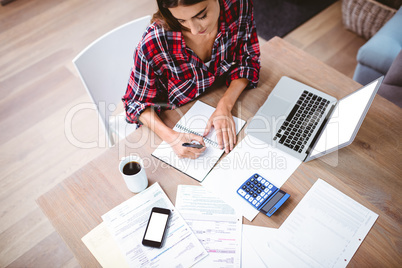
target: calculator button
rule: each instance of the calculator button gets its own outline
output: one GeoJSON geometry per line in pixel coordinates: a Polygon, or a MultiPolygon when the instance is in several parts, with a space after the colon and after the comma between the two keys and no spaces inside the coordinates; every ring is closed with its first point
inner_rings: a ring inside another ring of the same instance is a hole
{"type": "Polygon", "coordinates": [[[257,209],[264,205],[268,199],[272,197],[272,193],[276,192],[278,188],[273,185],[267,180],[257,174],[255,174],[248,179],[237,189],[237,193],[241,196],[257,209]]]}
{"type": "Polygon", "coordinates": [[[270,191],[266,194],[270,195],[272,192],[273,191],[270,191]]]}
{"type": "Polygon", "coordinates": [[[246,194],[246,192],[241,189],[239,189],[238,192],[241,196],[245,196],[246,194]]]}

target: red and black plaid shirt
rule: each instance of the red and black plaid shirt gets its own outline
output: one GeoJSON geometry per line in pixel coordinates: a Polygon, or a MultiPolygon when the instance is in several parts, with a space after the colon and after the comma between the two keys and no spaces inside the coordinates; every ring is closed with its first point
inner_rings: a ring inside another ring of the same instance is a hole
{"type": "Polygon", "coordinates": [[[135,52],[133,67],[126,92],[122,99],[124,103],[128,123],[139,123],[138,117],[147,107],[152,106],[159,112],[163,109],[173,109],[193,100],[208,89],[218,77],[227,73],[226,84],[230,85],[230,81],[241,78],[247,78],[249,82],[247,88],[256,88],[259,79],[260,61],[260,53],[253,13],[251,0],[220,0],[221,9],[218,34],[213,45],[211,60],[209,68],[191,49],[186,46],[181,32],[166,31],[155,23],[151,24],[147,29],[135,52]]]}

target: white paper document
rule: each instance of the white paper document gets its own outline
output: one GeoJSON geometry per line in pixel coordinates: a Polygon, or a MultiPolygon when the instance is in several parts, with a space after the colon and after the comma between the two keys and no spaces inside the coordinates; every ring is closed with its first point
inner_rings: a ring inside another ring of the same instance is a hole
{"type": "Polygon", "coordinates": [[[103,268],[109,268],[117,267],[121,268],[130,268],[125,258],[119,248],[117,243],[111,235],[104,223],[103,222],[93,229],[81,239],[103,268]]]}
{"type": "MultiPolygon", "coordinates": [[[[244,238],[244,234],[242,237],[242,260],[241,258],[242,267],[255,267],[262,268],[267,267],[263,261],[261,259],[255,250],[253,246],[249,240],[244,238]]],[[[244,224],[243,227],[245,226],[244,224]]]]}
{"type": "Polygon", "coordinates": [[[254,241],[250,242],[259,256],[268,267],[346,267],[377,219],[378,215],[347,196],[319,178],[282,225],[276,232],[268,228],[250,226],[243,230],[244,236],[254,241]]]}
{"type": "Polygon", "coordinates": [[[280,230],[276,228],[271,228],[249,225],[243,224],[242,241],[242,267],[292,267],[284,258],[276,254],[267,246],[267,242],[272,241],[277,239],[280,234],[280,230]]]}
{"type": "MultiPolygon", "coordinates": [[[[204,139],[207,148],[197,159],[179,158],[167,142],[163,141],[152,154],[153,156],[170,165],[198,181],[203,181],[205,177],[210,171],[223,154],[224,150],[219,149],[217,141],[216,131],[212,128],[209,134],[204,139]]],[[[178,132],[195,134],[202,137],[208,121],[215,110],[215,108],[200,101],[197,101],[178,122],[173,129],[178,132]]],[[[236,133],[240,131],[246,122],[239,118],[232,116],[235,123],[236,133]]]]}
{"type": "Polygon", "coordinates": [[[190,267],[208,255],[202,245],[181,216],[175,209],[170,201],[159,185],[155,183],[147,189],[126,201],[121,204],[102,216],[103,220],[111,234],[115,239],[127,261],[130,267],[166,267],[167,263],[171,267],[190,267]],[[150,213],[153,207],[157,207],[166,208],[172,210],[171,217],[169,221],[167,233],[164,245],[160,249],[142,246],[142,240],[150,213]]]}
{"type": "Polygon", "coordinates": [[[292,157],[281,151],[249,135],[247,135],[227,156],[220,161],[201,184],[219,196],[227,203],[233,207],[241,214],[251,222],[258,213],[256,209],[237,194],[237,190],[248,178],[257,173],[269,181],[277,187],[280,188],[299,166],[302,161],[292,157]]]}
{"type": "Polygon", "coordinates": [[[210,268],[217,267],[222,268],[237,267],[241,267],[241,241],[242,217],[237,215],[234,209],[203,187],[201,186],[179,185],[176,198],[176,208],[183,217],[209,254],[206,258],[197,263],[194,267],[206,267],[210,268]]]}

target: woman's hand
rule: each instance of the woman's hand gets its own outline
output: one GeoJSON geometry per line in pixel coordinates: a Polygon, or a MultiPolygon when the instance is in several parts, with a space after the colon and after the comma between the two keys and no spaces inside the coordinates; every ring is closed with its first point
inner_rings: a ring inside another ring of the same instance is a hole
{"type": "Polygon", "coordinates": [[[203,138],[197,135],[189,133],[184,133],[173,131],[169,138],[169,139],[165,141],[171,146],[176,155],[180,158],[188,158],[195,159],[199,157],[206,149],[205,144],[203,138]],[[200,149],[182,146],[184,145],[181,144],[186,143],[193,143],[191,142],[196,142],[203,145],[204,147],[200,149]]]}
{"type": "Polygon", "coordinates": [[[147,108],[140,116],[140,121],[146,126],[152,130],[160,137],[170,145],[175,153],[179,158],[188,158],[195,159],[199,157],[206,149],[204,141],[202,137],[192,134],[177,132],[165,125],[160,118],[151,108],[147,108]],[[190,143],[193,142],[197,142],[205,147],[200,149],[182,146],[183,143],[190,143]]]}
{"type": "Polygon", "coordinates": [[[230,85],[227,90],[223,96],[220,100],[214,113],[213,113],[208,121],[204,134],[204,136],[208,135],[212,127],[214,127],[216,131],[218,146],[219,144],[220,149],[225,149],[225,152],[228,153],[233,149],[236,142],[236,129],[234,120],[232,116],[231,111],[236,101],[249,82],[246,78],[241,78],[231,81],[230,85]]]}
{"type": "Polygon", "coordinates": [[[225,105],[220,103],[217,107],[215,111],[208,120],[206,128],[204,134],[204,136],[208,135],[213,126],[215,128],[217,139],[218,144],[220,149],[224,149],[227,154],[233,149],[236,142],[236,132],[235,123],[232,116],[231,111],[229,107],[225,105]]]}

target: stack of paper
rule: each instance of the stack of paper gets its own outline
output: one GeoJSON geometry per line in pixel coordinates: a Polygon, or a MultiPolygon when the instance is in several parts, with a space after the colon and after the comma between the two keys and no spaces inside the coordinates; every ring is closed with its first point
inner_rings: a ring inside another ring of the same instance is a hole
{"type": "MultiPolygon", "coordinates": [[[[319,178],[316,182],[279,229],[266,228],[247,225],[243,225],[243,237],[253,248],[259,257],[256,261],[262,261],[266,267],[346,267],[349,262],[377,219],[378,215],[347,196],[319,178]]],[[[245,256],[246,262],[249,257],[245,256]]]]}
{"type": "Polygon", "coordinates": [[[103,216],[104,222],[82,238],[84,242],[103,267],[163,267],[167,262],[170,266],[191,267],[301,267],[346,267],[375,222],[378,215],[342,193],[319,178],[279,229],[246,225],[242,226],[241,219],[233,208],[201,186],[188,186],[180,185],[177,190],[176,210],[158,184],[153,185],[143,192],[126,201],[103,216]],[[165,207],[174,210],[166,243],[162,249],[147,248],[140,244],[150,210],[155,206],[165,207]]]}
{"type": "Polygon", "coordinates": [[[206,258],[197,263],[194,267],[223,268],[241,267],[241,247],[242,217],[236,214],[235,210],[220,199],[208,191],[205,187],[199,186],[179,185],[177,190],[176,207],[209,254],[206,258]]]}
{"type": "Polygon", "coordinates": [[[88,234],[82,239],[87,246],[103,267],[166,267],[167,264],[172,267],[191,267],[208,255],[205,249],[178,212],[174,208],[172,204],[157,182],[147,189],[126,201],[121,204],[102,216],[104,226],[99,226],[88,234]],[[160,207],[172,210],[172,214],[168,224],[167,238],[163,247],[159,249],[155,248],[146,247],[141,244],[142,240],[150,213],[153,207],[160,207]],[[109,250],[116,254],[110,255],[109,250]],[[95,245],[99,241],[102,245],[95,245]],[[124,256],[123,261],[120,256],[124,256]],[[117,243],[118,249],[115,248],[117,243]]]}

